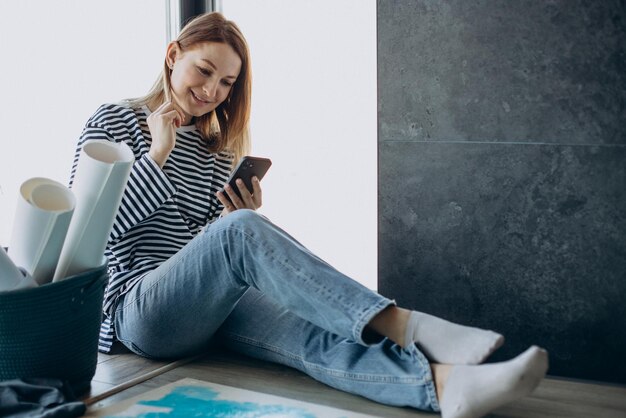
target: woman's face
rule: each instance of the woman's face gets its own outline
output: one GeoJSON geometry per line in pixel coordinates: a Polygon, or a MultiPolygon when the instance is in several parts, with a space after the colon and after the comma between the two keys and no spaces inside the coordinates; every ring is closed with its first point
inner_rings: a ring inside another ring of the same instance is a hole
{"type": "Polygon", "coordinates": [[[205,42],[181,51],[177,43],[171,43],[167,53],[168,63],[173,66],[171,76],[171,83],[173,98],[177,104],[185,114],[185,123],[190,123],[193,116],[198,117],[210,112],[219,106],[228,96],[239,74],[241,67],[241,59],[229,44],[221,43],[205,42]]]}

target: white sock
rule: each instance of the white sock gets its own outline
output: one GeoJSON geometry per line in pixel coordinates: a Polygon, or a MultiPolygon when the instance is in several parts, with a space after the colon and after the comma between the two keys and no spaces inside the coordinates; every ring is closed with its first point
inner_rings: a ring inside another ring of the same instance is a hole
{"type": "Polygon", "coordinates": [[[498,348],[503,344],[504,340],[503,336],[495,332],[456,324],[428,314],[412,311],[408,322],[405,337],[405,346],[416,343],[423,353],[433,362],[445,364],[477,364],[481,363],[498,348]]]}
{"type": "Polygon", "coordinates": [[[536,346],[532,346],[514,359],[505,362],[481,365],[461,365],[453,367],[444,386],[443,395],[440,404],[443,418],[471,418],[480,417],[505,404],[530,394],[537,386],[544,377],[548,367],[548,356],[546,351],[536,346]]]}

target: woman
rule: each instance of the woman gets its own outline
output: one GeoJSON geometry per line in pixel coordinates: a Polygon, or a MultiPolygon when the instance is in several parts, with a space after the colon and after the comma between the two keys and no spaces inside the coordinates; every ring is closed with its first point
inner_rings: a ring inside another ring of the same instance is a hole
{"type": "Polygon", "coordinates": [[[194,18],[167,48],[162,74],[146,97],[100,107],[87,123],[78,144],[72,179],[81,147],[89,140],[100,139],[128,143],[136,158],[106,250],[111,276],[106,290],[100,350],[107,353],[116,339],[137,354],[152,358],[176,358],[203,351],[213,339],[241,353],[295,367],[328,385],[387,404],[442,412],[444,417],[475,417],[531,392],[546,374],[548,353],[535,346],[509,362],[479,365],[503,343],[503,337],[495,332],[454,324],[426,314],[407,310],[336,271],[255,211],[262,205],[262,191],[257,178],[251,191],[240,185],[241,199],[228,186],[220,192],[235,164],[249,149],[248,131],[251,90],[251,70],[247,43],[236,25],[216,12],[194,18]]]}

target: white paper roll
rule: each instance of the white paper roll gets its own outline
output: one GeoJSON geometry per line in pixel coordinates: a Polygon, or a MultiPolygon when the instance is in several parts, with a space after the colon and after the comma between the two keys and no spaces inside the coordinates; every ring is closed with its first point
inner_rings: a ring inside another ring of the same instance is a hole
{"type": "Polygon", "coordinates": [[[58,262],[61,251],[69,226],[76,202],[73,193],[65,186],[55,181],[45,178],[32,178],[22,184],[15,217],[9,250],[9,254],[14,263],[30,274],[38,284],[43,284],[51,281],[58,262]]]}
{"type": "Polygon", "coordinates": [[[102,259],[114,220],[117,213],[130,171],[135,160],[131,149],[124,143],[115,143],[105,140],[87,141],[80,153],[72,189],[76,198],[76,207],[54,276],[54,282],[102,265],[102,259]]]}
{"type": "Polygon", "coordinates": [[[0,247],[0,291],[7,291],[33,287],[37,287],[37,284],[28,273],[18,268],[8,256],[3,247],[0,247]]]}

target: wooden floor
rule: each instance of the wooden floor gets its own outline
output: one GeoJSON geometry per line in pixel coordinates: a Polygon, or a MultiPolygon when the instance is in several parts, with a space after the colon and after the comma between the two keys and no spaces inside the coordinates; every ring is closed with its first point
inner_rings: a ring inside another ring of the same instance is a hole
{"type": "MultiPolygon", "coordinates": [[[[215,350],[184,364],[150,361],[126,351],[111,355],[99,354],[99,362],[90,393],[84,396],[83,400],[91,405],[88,411],[114,404],[147,391],[187,377],[334,407],[384,417],[433,417],[437,415],[406,408],[387,407],[328,387],[293,369],[252,359],[238,355],[215,350]],[[100,396],[129,382],[130,387],[98,401],[100,396]],[[150,373],[157,375],[146,380],[150,373]]],[[[567,417],[571,418],[612,417],[626,418],[626,386],[621,386],[548,378],[529,396],[499,409],[491,417],[567,417]]]]}

